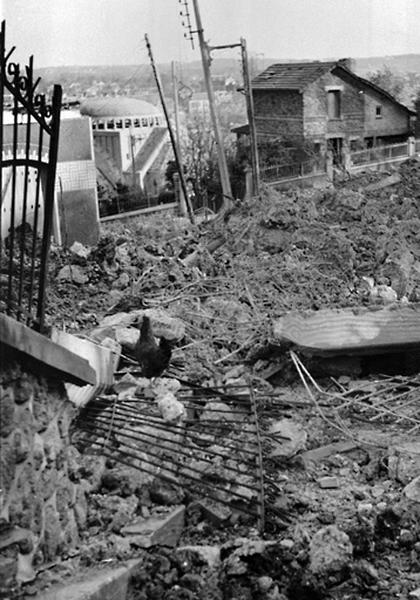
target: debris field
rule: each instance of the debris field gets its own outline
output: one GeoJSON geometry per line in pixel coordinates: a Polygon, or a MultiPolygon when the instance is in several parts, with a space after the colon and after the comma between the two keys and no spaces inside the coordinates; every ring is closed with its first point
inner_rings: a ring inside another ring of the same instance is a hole
{"type": "MultiPolygon", "coordinates": [[[[112,350],[116,358],[113,382],[81,405],[73,429],[75,468],[88,482],[87,527],[78,551],[40,575],[31,593],[61,580],[72,581],[85,569],[114,565],[135,557],[138,561],[128,584],[127,599],[224,598],[274,600],[420,598],[420,346],[414,332],[409,344],[366,351],[366,343],[350,353],[310,351],[279,334],[279,325],[287,315],[320,315],[326,309],[395,316],[410,309],[416,320],[420,303],[420,161],[412,158],[391,173],[366,173],[345,179],[326,189],[263,189],[260,197],[235,204],[223,218],[193,226],[182,217],[148,217],[107,223],[95,249],[75,244],[68,250],[53,248],[50,264],[49,325],[112,350]],[[143,378],[133,352],[139,333],[134,323],[149,315],[156,336],[173,340],[172,365],[160,379],[143,378]]],[[[330,325],[327,316],[321,326],[327,333],[330,325]]]]}

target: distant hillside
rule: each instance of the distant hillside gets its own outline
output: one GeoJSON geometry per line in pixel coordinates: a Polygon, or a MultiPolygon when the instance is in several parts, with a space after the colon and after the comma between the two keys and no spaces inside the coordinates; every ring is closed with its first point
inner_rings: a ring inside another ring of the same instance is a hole
{"type": "Polygon", "coordinates": [[[356,65],[355,70],[362,76],[370,72],[375,72],[387,65],[393,72],[401,74],[408,73],[420,73],[420,54],[407,54],[405,55],[389,56],[362,58],[355,59],[356,65]]]}
{"type": "MultiPolygon", "coordinates": [[[[97,80],[122,79],[140,79],[151,76],[151,68],[149,64],[140,64],[138,65],[83,66],[48,67],[37,70],[37,74],[47,81],[54,81],[89,78],[93,77],[97,80]]],[[[403,55],[360,58],[355,59],[355,70],[361,75],[376,71],[387,65],[396,73],[420,73],[420,54],[403,55]]],[[[236,58],[215,58],[212,62],[212,72],[215,77],[226,76],[241,77],[241,68],[240,61],[236,58]]],[[[271,64],[282,62],[296,62],[286,57],[282,58],[253,57],[251,53],[249,60],[251,71],[260,72],[271,64]]],[[[202,70],[201,61],[197,60],[189,63],[183,63],[180,67],[181,78],[202,78],[202,70]]],[[[159,69],[162,75],[166,77],[170,75],[171,65],[168,63],[159,65],[159,69]]],[[[307,57],[302,61],[311,61],[307,57]]]]}

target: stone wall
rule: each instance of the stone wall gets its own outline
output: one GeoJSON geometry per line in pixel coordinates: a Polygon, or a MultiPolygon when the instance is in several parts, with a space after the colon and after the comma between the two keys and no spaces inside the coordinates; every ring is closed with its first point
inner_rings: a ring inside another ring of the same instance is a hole
{"type": "Polygon", "coordinates": [[[59,555],[64,556],[79,543],[80,532],[86,527],[87,504],[86,493],[92,485],[82,476],[82,464],[79,453],[69,444],[69,428],[75,409],[67,399],[63,384],[46,373],[40,373],[39,368],[29,367],[16,357],[5,358],[4,354],[1,358],[0,383],[0,588],[12,589],[19,582],[30,580],[40,566],[53,560],[59,555]]]}
{"type": "Polygon", "coordinates": [[[299,137],[303,137],[303,108],[302,95],[298,91],[288,90],[257,90],[253,90],[254,109],[257,134],[262,135],[266,135],[269,141],[271,136],[278,136],[282,138],[299,137]]]}
{"type": "Polygon", "coordinates": [[[326,150],[325,142],[327,138],[340,137],[347,143],[358,140],[362,142],[365,137],[382,137],[409,134],[409,126],[407,113],[393,102],[369,88],[358,85],[351,76],[339,76],[329,71],[309,85],[301,93],[297,90],[267,89],[253,89],[253,95],[256,126],[259,142],[274,142],[276,137],[286,140],[292,140],[295,145],[302,144],[304,139],[308,142],[319,144],[322,151],[326,150]],[[332,119],[328,117],[327,92],[335,89],[341,91],[341,117],[332,119]],[[376,116],[376,106],[381,106],[381,117],[376,116]]]}
{"type": "Polygon", "coordinates": [[[327,136],[359,137],[363,137],[364,125],[364,101],[363,94],[359,94],[357,88],[331,73],[327,73],[308,86],[304,94],[304,124],[305,136],[320,142],[327,136]],[[326,88],[338,88],[341,92],[341,119],[328,119],[327,94],[326,88]]]}

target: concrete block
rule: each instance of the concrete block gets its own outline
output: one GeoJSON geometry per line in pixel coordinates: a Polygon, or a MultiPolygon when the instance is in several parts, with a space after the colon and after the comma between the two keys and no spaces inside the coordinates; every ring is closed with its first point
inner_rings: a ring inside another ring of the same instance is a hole
{"type": "Polygon", "coordinates": [[[324,476],[326,477],[322,477],[317,480],[319,485],[322,489],[335,489],[339,487],[339,482],[337,478],[332,476],[324,476]]]}
{"type": "Polygon", "coordinates": [[[308,466],[312,462],[320,462],[335,454],[339,454],[343,452],[347,452],[353,450],[357,448],[357,444],[352,441],[344,441],[346,442],[341,442],[329,444],[315,449],[304,452],[300,455],[305,465],[308,466]]]}
{"type": "Polygon", "coordinates": [[[48,591],[40,592],[33,600],[123,600],[127,597],[128,584],[132,573],[143,560],[134,559],[126,562],[126,565],[113,569],[105,569],[101,571],[97,571],[87,575],[84,581],[62,584],[58,584],[48,591]]]}
{"type": "Polygon", "coordinates": [[[122,528],[121,532],[125,535],[130,537],[130,541],[133,545],[144,548],[148,548],[157,545],[175,547],[179,540],[184,524],[185,506],[179,506],[174,508],[169,512],[158,515],[154,515],[146,519],[140,519],[122,528]]]}

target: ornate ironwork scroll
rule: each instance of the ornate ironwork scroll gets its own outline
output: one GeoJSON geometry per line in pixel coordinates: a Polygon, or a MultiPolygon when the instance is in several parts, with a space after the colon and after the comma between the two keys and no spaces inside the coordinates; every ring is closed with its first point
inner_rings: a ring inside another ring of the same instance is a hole
{"type": "Polygon", "coordinates": [[[1,193],[0,216],[0,310],[38,330],[42,330],[44,323],[48,259],[52,230],[61,101],[61,86],[54,85],[51,104],[47,103],[45,95],[37,92],[40,78],[35,79],[32,56],[23,68],[11,59],[15,46],[7,52],[5,45],[6,22],[2,21],[0,33],[0,187],[1,193]]]}

